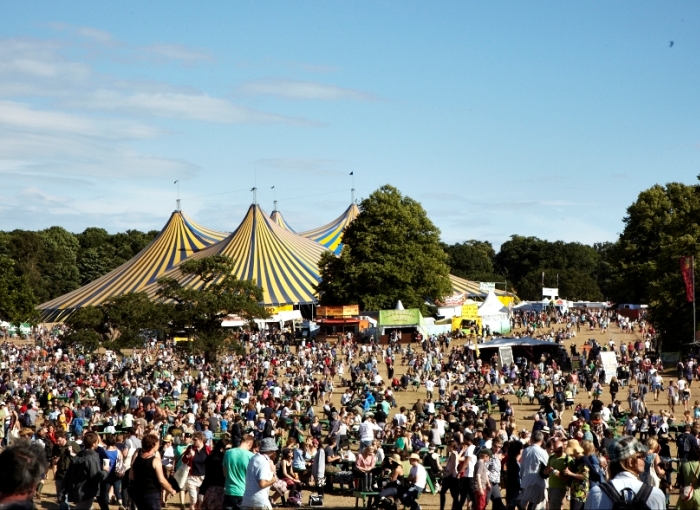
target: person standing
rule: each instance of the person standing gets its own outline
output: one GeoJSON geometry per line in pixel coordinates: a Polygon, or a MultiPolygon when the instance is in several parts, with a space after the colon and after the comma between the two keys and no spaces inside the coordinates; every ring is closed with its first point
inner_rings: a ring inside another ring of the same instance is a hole
{"type": "Polygon", "coordinates": [[[459,491],[458,466],[461,461],[459,449],[459,445],[455,441],[451,441],[447,447],[448,454],[447,461],[443,475],[439,498],[440,502],[440,510],[445,510],[446,498],[446,493],[449,491],[453,500],[451,510],[457,510],[459,502],[459,491]]]}
{"type": "Polygon", "coordinates": [[[482,448],[477,455],[478,460],[475,466],[474,477],[474,481],[475,487],[474,492],[475,496],[473,506],[474,510],[485,510],[490,496],[492,487],[489,480],[487,464],[492,455],[491,451],[486,448],[482,448]]]}
{"type": "Polygon", "coordinates": [[[569,477],[564,473],[567,471],[574,472],[574,459],[565,453],[563,442],[557,439],[553,442],[552,446],[553,454],[549,457],[545,474],[550,474],[548,491],[549,507],[550,510],[562,510],[563,503],[568,489],[569,477]]]}
{"type": "Polygon", "coordinates": [[[246,484],[246,473],[250,460],[254,455],[251,451],[253,444],[253,436],[249,434],[242,435],[240,446],[227,450],[224,455],[223,466],[225,478],[224,491],[224,510],[241,510],[243,497],[245,492],[246,484]]]}
{"type": "Polygon", "coordinates": [[[241,510],[250,510],[271,509],[272,506],[269,495],[270,487],[279,480],[276,477],[275,461],[277,454],[277,446],[273,438],[265,438],[260,442],[259,452],[251,458],[246,471],[245,488],[241,504],[241,510]]]}
{"type": "Polygon", "coordinates": [[[638,496],[645,501],[649,510],[664,510],[666,506],[666,499],[664,494],[660,489],[650,487],[638,479],[639,475],[644,471],[647,448],[630,436],[622,436],[612,441],[607,449],[609,460],[609,473],[611,480],[606,483],[602,483],[592,488],[588,494],[585,504],[585,510],[596,510],[613,508],[613,500],[624,497],[632,499],[638,496]]]}
{"type": "Polygon", "coordinates": [[[532,434],[530,441],[530,446],[525,449],[522,455],[520,466],[521,482],[521,492],[517,499],[519,506],[525,510],[541,510],[544,506],[546,498],[545,492],[546,486],[545,479],[547,475],[545,472],[549,458],[546,451],[542,447],[544,437],[542,431],[537,431],[532,434]]]}
{"type": "Polygon", "coordinates": [[[189,465],[190,469],[185,486],[190,499],[190,510],[194,510],[198,500],[203,499],[203,493],[200,498],[199,490],[203,482],[206,471],[206,460],[210,450],[205,444],[206,439],[202,432],[195,432],[192,437],[193,443],[187,450],[183,456],[183,462],[189,465]]]}

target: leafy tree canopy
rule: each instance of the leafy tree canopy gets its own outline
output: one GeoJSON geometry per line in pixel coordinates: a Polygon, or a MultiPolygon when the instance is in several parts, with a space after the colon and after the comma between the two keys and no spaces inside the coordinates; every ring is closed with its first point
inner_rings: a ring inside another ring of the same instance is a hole
{"type": "Polygon", "coordinates": [[[358,303],[364,310],[375,310],[393,308],[399,299],[408,308],[419,308],[427,313],[425,298],[440,298],[451,294],[447,256],[440,245],[439,230],[430,220],[421,205],[413,199],[403,196],[395,187],[384,185],[359,204],[360,214],[346,229],[343,237],[344,247],[339,257],[329,253],[324,254],[319,264],[322,281],[318,286],[321,303],[330,305],[358,303]]]}
{"type": "Polygon", "coordinates": [[[456,243],[452,245],[443,244],[443,248],[446,252],[448,256],[448,263],[451,274],[463,278],[476,281],[485,281],[500,282],[504,280],[503,276],[496,274],[494,267],[494,261],[496,253],[490,242],[474,240],[469,240],[462,243],[456,243]]]}
{"type": "Polygon", "coordinates": [[[10,258],[4,255],[0,255],[0,319],[17,324],[25,322],[36,323],[38,320],[38,314],[35,307],[38,303],[26,276],[17,276],[14,269],[15,262],[10,258]]]}
{"type": "Polygon", "coordinates": [[[67,318],[66,323],[71,330],[66,337],[66,342],[74,345],[80,345],[87,350],[93,350],[101,346],[119,350],[125,348],[132,348],[142,345],[144,338],[143,333],[147,330],[162,330],[167,328],[170,317],[171,306],[153,302],[143,293],[131,293],[113,298],[101,305],[82,308],[75,311],[67,318]]]}
{"type": "Polygon", "coordinates": [[[677,183],[670,183],[665,186],[656,185],[640,193],[637,199],[627,210],[627,216],[623,219],[625,226],[618,242],[611,250],[610,259],[614,273],[612,285],[617,302],[644,303],[649,304],[650,318],[665,341],[678,342],[689,342],[693,340],[692,305],[685,300],[685,289],[681,275],[679,260],[681,256],[697,256],[700,245],[700,190],[699,186],[677,183]]]}
{"type": "Polygon", "coordinates": [[[189,280],[202,281],[202,286],[198,288],[184,287],[178,280],[171,278],[163,278],[158,281],[160,288],[157,294],[167,303],[173,303],[170,315],[170,327],[177,331],[190,329],[192,339],[191,348],[196,352],[204,353],[206,359],[213,362],[221,352],[230,348],[236,350],[241,349],[232,336],[221,327],[221,322],[229,315],[237,315],[244,319],[264,318],[269,315],[264,307],[259,304],[263,299],[262,289],[253,281],[241,280],[234,276],[235,263],[231,258],[219,255],[207,258],[188,260],[181,264],[180,271],[189,280]]]}

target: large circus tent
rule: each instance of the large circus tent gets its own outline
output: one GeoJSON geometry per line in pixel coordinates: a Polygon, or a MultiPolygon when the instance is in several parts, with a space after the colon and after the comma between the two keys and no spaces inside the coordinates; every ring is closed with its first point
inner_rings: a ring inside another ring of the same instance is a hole
{"type": "MultiPolygon", "coordinates": [[[[318,262],[321,256],[327,249],[314,241],[297,235],[274,222],[258,205],[251,205],[243,220],[236,230],[221,242],[195,254],[190,258],[197,259],[218,255],[229,256],[236,263],[234,273],[239,279],[254,280],[263,291],[263,305],[298,304],[313,304],[317,302],[315,286],[321,281],[318,269],[318,262]]],[[[181,284],[194,288],[200,288],[205,284],[194,276],[182,274],[177,267],[163,275],[178,280],[181,284]]],[[[158,287],[157,283],[145,289],[149,296],[155,297],[158,287]]]]}
{"type": "Polygon", "coordinates": [[[38,306],[43,322],[58,322],[73,311],[83,307],[99,305],[111,298],[129,293],[142,291],[146,287],[193,254],[224,239],[228,234],[208,229],[197,224],[180,211],[176,210],[156,238],[132,259],[110,272],[80,288],[38,306]]]}
{"type": "Polygon", "coordinates": [[[330,223],[321,227],[300,233],[299,235],[317,242],[335,253],[336,255],[341,253],[342,247],[342,239],[345,228],[358,216],[359,210],[356,204],[352,203],[339,217],[330,223]]]}
{"type": "MultiPolygon", "coordinates": [[[[324,226],[297,234],[289,225],[277,208],[269,216],[256,204],[251,205],[239,226],[230,234],[207,229],[195,223],[180,211],[175,211],[156,239],[134,258],[113,271],[78,289],[38,306],[44,322],[60,321],[73,311],[82,307],[99,305],[111,298],[132,292],[144,291],[154,299],[158,288],[157,280],[164,276],[175,278],[185,285],[199,288],[204,284],[191,276],[182,275],[177,265],[186,259],[223,255],[231,257],[236,264],[234,273],[239,279],[254,280],[263,291],[263,306],[317,304],[316,287],[321,280],[318,265],[321,255],[329,250],[336,254],[341,252],[344,229],[359,215],[359,208],[353,202],[338,218],[324,226]]],[[[468,297],[486,297],[477,283],[450,275],[453,294],[468,297]]],[[[506,293],[495,291],[499,296],[506,293]]]]}

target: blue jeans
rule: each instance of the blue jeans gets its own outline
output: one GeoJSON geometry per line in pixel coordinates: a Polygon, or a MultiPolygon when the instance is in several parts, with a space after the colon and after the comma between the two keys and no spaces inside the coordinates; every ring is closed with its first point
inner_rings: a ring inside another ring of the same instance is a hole
{"type": "Polygon", "coordinates": [[[114,496],[120,501],[122,501],[122,495],[121,490],[122,484],[122,480],[119,478],[113,472],[100,484],[99,505],[101,510],[109,510],[109,495],[110,487],[114,487],[114,496]]]}
{"type": "Polygon", "coordinates": [[[241,510],[242,500],[242,496],[234,496],[224,495],[224,503],[223,510],[241,510]]]}

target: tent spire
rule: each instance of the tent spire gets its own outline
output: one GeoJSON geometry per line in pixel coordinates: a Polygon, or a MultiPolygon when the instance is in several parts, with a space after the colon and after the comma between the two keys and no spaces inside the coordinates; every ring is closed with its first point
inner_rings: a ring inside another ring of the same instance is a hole
{"type": "Polygon", "coordinates": [[[178,198],[176,201],[176,209],[179,213],[181,210],[181,200],[178,198]]]}
{"type": "Polygon", "coordinates": [[[277,211],[277,200],[274,200],[274,206],[273,210],[276,211],[277,211]]]}
{"type": "Polygon", "coordinates": [[[253,187],[251,190],[252,193],[253,191],[253,205],[257,205],[257,187],[253,187]]]}

